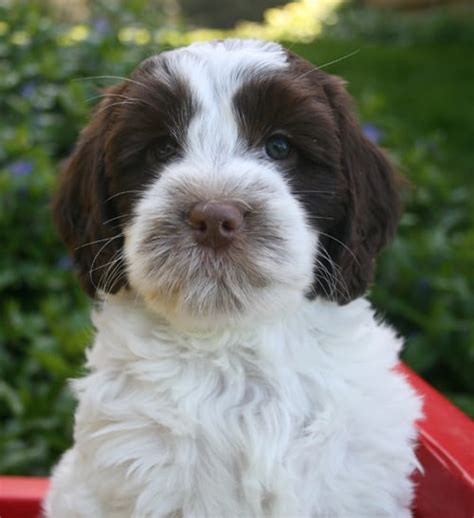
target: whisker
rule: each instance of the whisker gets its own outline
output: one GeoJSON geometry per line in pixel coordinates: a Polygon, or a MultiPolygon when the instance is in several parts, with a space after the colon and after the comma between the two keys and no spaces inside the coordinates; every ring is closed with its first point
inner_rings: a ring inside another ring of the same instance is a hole
{"type": "Polygon", "coordinates": [[[331,235],[320,231],[318,233],[329,238],[341,245],[344,249],[348,251],[356,262],[358,263],[356,264],[360,264],[356,256],[352,250],[344,243],[338,239],[331,235]]]}
{"type": "Polygon", "coordinates": [[[116,193],[105,200],[105,203],[116,197],[127,194],[137,193],[141,193],[144,191],[136,189],[134,190],[132,190],[122,191],[118,193],[116,193]]]}
{"type": "Polygon", "coordinates": [[[360,52],[360,48],[357,49],[349,53],[331,61],[323,64],[321,65],[317,65],[313,67],[309,70],[297,77],[297,79],[299,79],[303,78],[317,70],[319,70],[327,67],[331,65],[339,62],[349,58],[355,55],[360,52]]]}
{"type": "Polygon", "coordinates": [[[321,69],[349,58],[359,53],[361,49],[362,48],[358,48],[353,51],[349,53],[331,61],[327,62],[322,65],[318,65],[317,68],[321,69]]]}
{"type": "Polygon", "coordinates": [[[323,258],[327,260],[332,269],[334,275],[331,277],[325,265],[324,266],[318,258],[317,263],[318,265],[323,267],[325,273],[325,277],[324,277],[327,281],[331,291],[331,298],[335,292],[335,295],[339,294],[349,298],[349,291],[347,285],[341,272],[340,266],[335,263],[330,256],[327,250],[323,247],[318,249],[318,253],[322,255],[323,258]],[[338,288],[338,283],[341,289],[338,288]],[[332,282],[329,282],[331,278],[332,282]]]}
{"type": "Polygon", "coordinates": [[[138,81],[128,78],[122,76],[106,75],[102,75],[100,76],[88,76],[80,78],[75,78],[71,80],[74,81],[83,81],[99,79],[111,79],[124,81],[132,83],[140,86],[151,91],[153,91],[150,87],[138,81]]]}
{"type": "Polygon", "coordinates": [[[99,114],[106,110],[107,110],[115,106],[124,105],[130,105],[137,104],[139,103],[124,101],[120,101],[122,102],[117,102],[106,105],[96,112],[96,114],[99,114]]]}
{"type": "MultiPolygon", "coordinates": [[[[91,267],[90,272],[98,271],[99,270],[105,268],[109,268],[111,265],[116,263],[119,259],[120,258],[115,258],[108,262],[103,265],[98,266],[92,269],[91,267]]],[[[115,255],[118,253],[116,252],[114,255],[115,255]]]]}
{"type": "Polygon", "coordinates": [[[117,238],[122,237],[122,236],[121,232],[120,234],[108,239],[105,244],[101,246],[101,247],[94,257],[91,266],[89,270],[89,278],[94,288],[99,289],[94,282],[93,278],[92,273],[94,270],[94,266],[99,256],[104,249],[117,238]]]}
{"type": "Polygon", "coordinates": [[[111,281],[107,285],[102,288],[100,288],[104,295],[103,300],[102,298],[103,302],[107,302],[112,294],[110,290],[110,289],[113,285],[114,284],[119,282],[123,279],[126,279],[126,275],[123,271],[119,270],[118,271],[118,275],[111,279],[111,281]]]}
{"type": "Polygon", "coordinates": [[[97,99],[108,98],[119,98],[124,99],[131,102],[135,102],[145,104],[152,106],[148,103],[146,103],[144,99],[130,97],[122,94],[106,93],[102,93],[104,94],[99,94],[86,99],[86,102],[90,102],[97,99]]]}
{"type": "Polygon", "coordinates": [[[318,269],[318,273],[319,275],[316,279],[316,284],[320,287],[324,294],[326,296],[331,299],[333,298],[335,289],[335,284],[334,279],[332,279],[328,270],[326,266],[318,259],[316,259],[316,265],[318,269]],[[322,281],[323,280],[326,281],[326,285],[322,281]],[[319,278],[319,276],[322,277],[322,280],[319,278]]]}
{"type": "Polygon", "coordinates": [[[123,257],[122,251],[119,251],[114,254],[119,256],[109,263],[106,271],[101,280],[103,279],[102,285],[101,289],[106,293],[109,292],[110,288],[123,276],[125,275],[124,271],[121,269],[123,257]]]}
{"type": "Polygon", "coordinates": [[[99,243],[120,237],[122,234],[120,233],[118,234],[112,238],[105,238],[89,242],[83,244],[74,249],[74,251],[76,251],[84,247],[99,243]]]}
{"type": "Polygon", "coordinates": [[[105,225],[112,222],[116,220],[120,220],[120,219],[128,217],[132,217],[134,215],[131,213],[127,213],[108,219],[101,224],[105,225]]]}

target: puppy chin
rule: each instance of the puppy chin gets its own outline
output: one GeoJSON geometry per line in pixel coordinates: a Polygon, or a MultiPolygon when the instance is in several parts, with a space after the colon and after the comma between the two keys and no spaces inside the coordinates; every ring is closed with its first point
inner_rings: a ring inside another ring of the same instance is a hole
{"type": "Polygon", "coordinates": [[[196,279],[180,285],[173,291],[163,287],[158,280],[154,282],[141,277],[133,268],[129,275],[129,282],[132,297],[136,300],[141,300],[148,310],[157,316],[165,318],[171,326],[181,331],[196,332],[205,332],[247,327],[283,318],[298,311],[305,298],[305,293],[309,290],[310,279],[298,286],[291,287],[275,283],[270,283],[264,287],[242,286],[230,286],[223,283],[222,279],[207,277],[208,273],[202,275],[201,283],[196,279]]]}

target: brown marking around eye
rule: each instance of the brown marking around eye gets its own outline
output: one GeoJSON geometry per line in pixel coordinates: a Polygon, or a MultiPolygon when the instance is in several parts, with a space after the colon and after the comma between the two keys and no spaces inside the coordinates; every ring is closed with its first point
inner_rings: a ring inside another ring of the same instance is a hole
{"type": "Polygon", "coordinates": [[[151,166],[147,161],[146,149],[156,138],[170,135],[177,140],[184,138],[189,121],[197,108],[186,84],[170,74],[165,65],[161,68],[154,57],[138,67],[130,78],[106,90],[102,100],[96,109],[88,126],[83,130],[72,154],[65,163],[53,204],[53,216],[60,235],[71,253],[83,288],[90,296],[94,296],[97,290],[114,293],[127,285],[122,249],[123,245],[122,230],[131,217],[134,202],[159,170],[160,164],[156,163],[151,166]]]}
{"type": "Polygon", "coordinates": [[[245,83],[234,96],[234,105],[244,142],[248,148],[258,152],[270,134],[281,131],[290,137],[296,152],[292,159],[274,163],[289,180],[293,193],[305,208],[309,223],[319,232],[320,240],[319,254],[315,264],[313,290],[308,296],[320,295],[343,304],[365,293],[373,277],[375,259],[380,250],[393,238],[400,214],[397,177],[383,153],[365,138],[355,118],[351,100],[339,78],[327,74],[294,54],[288,53],[288,69],[275,75],[268,74],[245,83]]]}

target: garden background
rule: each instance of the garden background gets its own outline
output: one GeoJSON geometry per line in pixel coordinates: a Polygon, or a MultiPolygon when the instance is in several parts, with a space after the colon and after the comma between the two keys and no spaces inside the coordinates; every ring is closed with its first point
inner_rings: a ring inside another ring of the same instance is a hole
{"type": "Polygon", "coordinates": [[[73,401],[67,389],[67,378],[80,376],[84,350],[93,335],[89,317],[90,301],[80,292],[66,252],[51,225],[49,207],[60,161],[68,155],[102,88],[117,80],[100,76],[126,76],[143,57],[194,40],[231,35],[276,38],[327,71],[344,76],[357,104],[365,134],[385,148],[412,186],[405,193],[406,210],[395,243],[385,251],[378,265],[377,280],[370,297],[379,310],[406,338],[404,360],[469,414],[474,415],[474,67],[474,13],[472,7],[460,5],[412,11],[379,10],[359,4],[338,5],[338,0],[303,0],[260,14],[278,2],[267,0],[216,3],[211,0],[52,1],[30,2],[0,0],[0,473],[45,474],[71,440],[73,401]],[[232,28],[238,19],[254,20],[232,28]],[[197,29],[196,24],[218,29],[197,29]]]}

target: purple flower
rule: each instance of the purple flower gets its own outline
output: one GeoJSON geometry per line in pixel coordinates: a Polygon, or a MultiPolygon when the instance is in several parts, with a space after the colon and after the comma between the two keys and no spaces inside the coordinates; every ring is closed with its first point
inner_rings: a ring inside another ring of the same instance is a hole
{"type": "Polygon", "coordinates": [[[92,25],[95,32],[102,35],[108,33],[110,30],[110,24],[107,18],[101,17],[97,18],[92,21],[92,25]]]}
{"type": "Polygon", "coordinates": [[[24,84],[20,90],[20,95],[23,97],[27,98],[31,98],[35,92],[36,87],[34,82],[26,82],[28,83],[24,84]]]}
{"type": "Polygon", "coordinates": [[[27,176],[31,173],[33,169],[33,165],[31,161],[25,160],[20,160],[10,164],[9,169],[12,175],[16,177],[22,177],[27,176]]]}
{"type": "Polygon", "coordinates": [[[378,128],[374,125],[369,123],[364,123],[362,127],[363,132],[368,139],[372,142],[376,144],[378,144],[383,136],[383,132],[378,128]]]}
{"type": "Polygon", "coordinates": [[[71,270],[73,266],[73,262],[69,256],[65,255],[66,256],[61,256],[58,260],[56,264],[57,268],[64,271],[71,270]]]}

